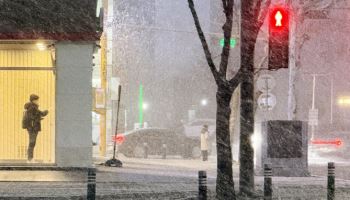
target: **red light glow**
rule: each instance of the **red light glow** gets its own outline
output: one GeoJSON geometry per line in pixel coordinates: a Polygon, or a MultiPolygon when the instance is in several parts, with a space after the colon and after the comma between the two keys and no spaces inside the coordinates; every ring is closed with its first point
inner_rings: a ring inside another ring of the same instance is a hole
{"type": "Polygon", "coordinates": [[[280,11],[277,11],[276,15],[275,16],[276,23],[275,26],[277,27],[278,26],[282,26],[282,21],[283,17],[280,11]]]}
{"type": "Polygon", "coordinates": [[[286,27],[288,30],[289,18],[289,12],[287,8],[281,7],[275,7],[270,10],[270,29],[273,31],[281,31],[285,29],[286,27]]]}
{"type": "Polygon", "coordinates": [[[311,143],[317,145],[334,145],[338,147],[340,147],[343,143],[341,139],[329,140],[324,140],[318,139],[316,140],[312,140],[311,143]]]}
{"type": "Polygon", "coordinates": [[[122,134],[117,134],[117,136],[113,136],[112,139],[113,143],[115,141],[118,145],[122,144],[125,140],[125,136],[122,134]]]}

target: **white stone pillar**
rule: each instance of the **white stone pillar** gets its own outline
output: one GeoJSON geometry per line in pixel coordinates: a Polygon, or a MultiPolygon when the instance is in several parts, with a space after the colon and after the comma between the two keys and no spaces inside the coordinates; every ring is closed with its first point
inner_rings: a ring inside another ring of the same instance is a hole
{"type": "Polygon", "coordinates": [[[94,44],[90,43],[62,42],[56,43],[56,65],[57,69],[56,86],[56,164],[60,167],[89,167],[93,164],[92,159],[92,59],[94,44]]]}

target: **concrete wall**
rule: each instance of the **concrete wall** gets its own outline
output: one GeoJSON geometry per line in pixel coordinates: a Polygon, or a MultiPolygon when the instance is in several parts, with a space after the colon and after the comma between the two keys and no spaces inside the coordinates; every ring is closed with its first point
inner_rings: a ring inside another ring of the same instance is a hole
{"type": "Polygon", "coordinates": [[[92,117],[91,113],[92,105],[92,92],[91,88],[92,76],[92,56],[94,47],[92,43],[56,43],[56,65],[57,69],[56,92],[56,162],[58,167],[87,167],[92,165],[92,117]]]}

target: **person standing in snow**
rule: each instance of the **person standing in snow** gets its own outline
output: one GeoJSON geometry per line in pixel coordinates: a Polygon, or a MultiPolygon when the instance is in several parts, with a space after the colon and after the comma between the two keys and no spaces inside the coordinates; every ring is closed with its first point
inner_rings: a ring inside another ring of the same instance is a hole
{"type": "Polygon", "coordinates": [[[27,156],[29,162],[32,162],[34,149],[36,143],[36,139],[38,134],[41,130],[41,120],[43,120],[43,117],[47,115],[48,111],[47,110],[43,111],[39,111],[39,103],[38,105],[39,96],[33,94],[31,95],[30,96],[30,102],[26,103],[24,107],[25,108],[25,112],[22,123],[23,128],[27,130],[29,135],[29,143],[27,153],[28,158],[27,156]]]}
{"type": "Polygon", "coordinates": [[[208,140],[209,134],[208,129],[208,125],[204,125],[201,131],[201,145],[202,159],[203,161],[207,161],[208,159],[208,140]]]}

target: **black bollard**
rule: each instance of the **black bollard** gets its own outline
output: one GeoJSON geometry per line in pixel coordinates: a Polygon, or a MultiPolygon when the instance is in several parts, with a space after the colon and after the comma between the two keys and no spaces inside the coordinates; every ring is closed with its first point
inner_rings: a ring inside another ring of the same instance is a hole
{"type": "Polygon", "coordinates": [[[330,200],[334,200],[335,198],[335,164],[333,162],[329,162],[328,165],[328,175],[327,192],[327,199],[330,200]]]}
{"type": "Polygon", "coordinates": [[[147,143],[143,143],[144,147],[144,158],[147,159],[148,157],[148,144],[147,143]]]}
{"type": "Polygon", "coordinates": [[[264,167],[264,200],[272,200],[272,169],[270,165],[269,164],[265,164],[264,167]]]}
{"type": "Polygon", "coordinates": [[[198,175],[199,181],[199,192],[198,199],[201,200],[207,200],[207,176],[206,171],[199,171],[198,175]]]}
{"type": "Polygon", "coordinates": [[[168,145],[164,144],[162,146],[162,159],[166,159],[167,153],[167,146],[168,145]]]}
{"type": "Polygon", "coordinates": [[[96,194],[96,170],[93,168],[89,168],[88,171],[88,176],[87,193],[87,200],[95,200],[96,194]]]}

